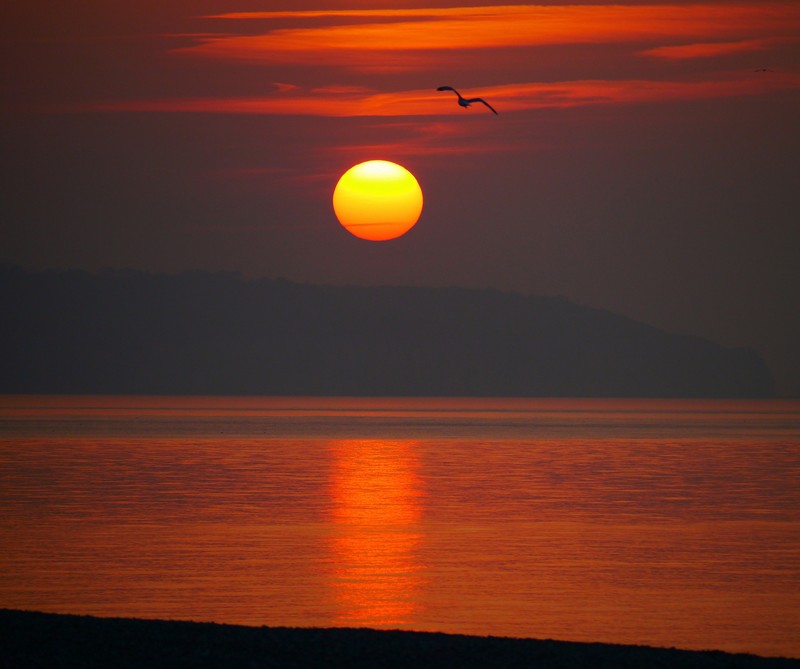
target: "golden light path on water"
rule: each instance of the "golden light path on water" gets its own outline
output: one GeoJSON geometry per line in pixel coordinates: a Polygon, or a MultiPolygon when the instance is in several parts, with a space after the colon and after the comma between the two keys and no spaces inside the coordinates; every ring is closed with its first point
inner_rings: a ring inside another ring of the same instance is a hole
{"type": "Polygon", "coordinates": [[[421,483],[418,479],[417,449],[415,442],[370,440],[344,440],[330,444],[333,466],[331,492],[331,514],[334,525],[330,543],[333,596],[339,604],[338,621],[345,626],[389,627],[403,624],[415,618],[422,588],[423,568],[419,561],[418,549],[423,537],[420,522],[422,514],[421,483]]]}

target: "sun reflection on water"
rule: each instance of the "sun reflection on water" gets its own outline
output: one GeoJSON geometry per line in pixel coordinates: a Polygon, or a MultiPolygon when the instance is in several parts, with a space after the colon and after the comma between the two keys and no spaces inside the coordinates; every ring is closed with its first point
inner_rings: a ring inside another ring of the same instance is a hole
{"type": "Polygon", "coordinates": [[[330,539],[330,580],[339,624],[378,627],[406,625],[412,621],[421,601],[420,592],[424,579],[417,552],[422,536],[419,524],[422,506],[422,492],[418,475],[418,464],[414,442],[377,440],[343,440],[331,443],[333,466],[331,481],[331,517],[333,529],[330,539]]]}

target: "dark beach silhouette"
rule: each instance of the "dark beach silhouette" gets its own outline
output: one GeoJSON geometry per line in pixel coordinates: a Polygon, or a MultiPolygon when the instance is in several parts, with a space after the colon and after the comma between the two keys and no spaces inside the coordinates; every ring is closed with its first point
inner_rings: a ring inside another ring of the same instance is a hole
{"type": "Polygon", "coordinates": [[[88,668],[139,668],[224,667],[230,669],[249,667],[291,667],[300,669],[313,667],[454,668],[534,667],[541,669],[590,667],[639,668],[757,669],[800,668],[800,660],[773,658],[709,651],[704,652],[592,643],[582,643],[362,629],[314,629],[251,627],[202,623],[113,619],[0,610],[0,644],[3,666],[25,669],[29,667],[88,668]]]}

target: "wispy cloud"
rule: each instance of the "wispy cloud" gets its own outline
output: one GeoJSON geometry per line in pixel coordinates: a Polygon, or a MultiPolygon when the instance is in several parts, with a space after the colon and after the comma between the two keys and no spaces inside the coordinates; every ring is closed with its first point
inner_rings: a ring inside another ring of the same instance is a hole
{"type": "MultiPolygon", "coordinates": [[[[308,90],[287,87],[277,94],[259,97],[166,99],[125,101],[100,103],[83,108],[98,111],[178,112],[343,117],[374,116],[378,117],[427,116],[465,114],[479,114],[481,110],[459,110],[450,97],[432,90],[412,90],[387,93],[358,88],[336,87],[308,90]]],[[[614,104],[631,104],[669,100],[690,100],[759,94],[771,91],[800,88],[800,74],[778,73],[769,77],[761,77],[748,72],[716,80],[693,81],[621,80],[587,80],[556,82],[532,82],[486,87],[474,92],[489,99],[502,112],[614,104]]]]}
{"type": "Polygon", "coordinates": [[[736,54],[784,48],[800,36],[800,2],[733,2],[627,5],[515,5],[445,8],[248,12],[207,16],[227,29],[214,36],[194,36],[194,44],[171,52],[203,60],[258,63],[274,82],[271,93],[248,96],[206,96],[105,102],[84,106],[84,110],[345,117],[411,117],[480,114],[480,110],[460,111],[451,97],[432,90],[441,83],[459,85],[460,81],[439,81],[442,72],[452,72],[450,65],[480,53],[481,83],[503,84],[470,89],[470,94],[486,97],[502,113],[540,109],[740,96],[800,88],[800,72],[787,67],[764,78],[746,66],[739,72],[722,71],[716,59],[736,54]],[[559,57],[566,53],[591,54],[610,46],[604,53],[605,68],[591,70],[591,60],[586,61],[587,72],[576,75],[574,62],[559,74],[559,57]],[[575,49],[546,51],[553,66],[546,71],[548,81],[541,81],[543,69],[530,69],[520,57],[521,49],[567,45],[575,49]],[[366,71],[421,70],[417,78],[384,79],[360,76],[366,71]],[[692,60],[710,64],[706,71],[676,72],[670,62],[692,60]],[[430,88],[416,88],[422,80],[430,82],[430,88]],[[324,70],[329,65],[342,70],[324,70]]]}
{"type": "Polygon", "coordinates": [[[671,5],[532,5],[376,10],[256,12],[216,15],[215,19],[266,20],[274,24],[289,18],[301,22],[301,26],[278,28],[246,35],[224,35],[201,39],[194,45],[177,50],[183,54],[206,58],[281,63],[329,64],[377,69],[381,66],[412,69],[426,65],[414,52],[587,43],[654,43],[652,50],[673,45],[676,41],[748,43],[768,38],[797,35],[800,30],[800,3],[742,3],[738,2],[671,5]],[[319,20],[329,20],[330,24],[318,25],[319,20]]]}
{"type": "Polygon", "coordinates": [[[789,40],[781,38],[765,38],[725,42],[695,43],[671,46],[661,46],[641,51],[640,55],[669,60],[680,60],[717,57],[741,53],[763,51],[789,40]]]}
{"type": "Polygon", "coordinates": [[[474,128],[470,128],[463,124],[454,124],[439,119],[426,121],[414,120],[377,120],[371,127],[377,136],[387,137],[386,141],[378,142],[362,141],[338,145],[328,148],[331,153],[339,155],[349,156],[351,160],[362,159],[367,156],[391,155],[396,156],[448,156],[490,152],[503,148],[510,150],[521,147],[499,147],[496,141],[487,141],[474,133],[474,128]],[[401,141],[396,140],[398,136],[402,137],[401,141]]]}

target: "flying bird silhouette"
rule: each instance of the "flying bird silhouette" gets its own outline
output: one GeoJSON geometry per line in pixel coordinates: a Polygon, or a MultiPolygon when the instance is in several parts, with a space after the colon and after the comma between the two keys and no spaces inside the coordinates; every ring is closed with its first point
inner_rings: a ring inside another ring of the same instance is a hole
{"type": "Polygon", "coordinates": [[[452,91],[458,96],[458,104],[462,107],[466,109],[473,103],[479,102],[488,107],[495,115],[499,113],[488,103],[483,99],[479,97],[466,99],[457,90],[450,86],[439,86],[436,91],[452,91]]]}

